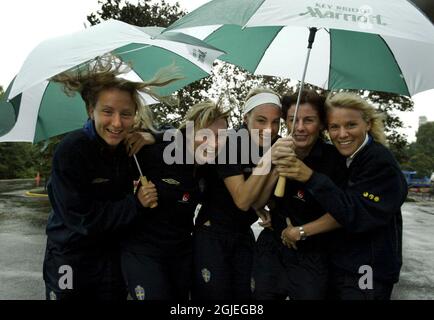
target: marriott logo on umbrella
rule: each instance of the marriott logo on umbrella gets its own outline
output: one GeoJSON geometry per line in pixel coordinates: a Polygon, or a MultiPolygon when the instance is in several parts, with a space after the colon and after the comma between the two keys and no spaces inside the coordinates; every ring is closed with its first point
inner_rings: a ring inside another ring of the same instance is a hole
{"type": "Polygon", "coordinates": [[[348,21],[357,23],[370,24],[376,24],[384,26],[388,25],[382,21],[382,17],[380,14],[374,15],[372,13],[372,8],[366,6],[359,8],[355,8],[340,6],[336,6],[325,4],[317,3],[315,8],[307,7],[307,12],[302,13],[298,14],[301,16],[308,15],[315,18],[326,19],[332,19],[348,21]]]}

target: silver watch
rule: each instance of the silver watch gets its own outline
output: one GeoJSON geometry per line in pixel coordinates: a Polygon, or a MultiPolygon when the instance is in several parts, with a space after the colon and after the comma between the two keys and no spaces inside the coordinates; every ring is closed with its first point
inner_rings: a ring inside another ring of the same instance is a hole
{"type": "Polygon", "coordinates": [[[300,233],[300,240],[305,240],[307,237],[307,235],[305,231],[304,230],[303,226],[299,226],[298,228],[300,233]]]}

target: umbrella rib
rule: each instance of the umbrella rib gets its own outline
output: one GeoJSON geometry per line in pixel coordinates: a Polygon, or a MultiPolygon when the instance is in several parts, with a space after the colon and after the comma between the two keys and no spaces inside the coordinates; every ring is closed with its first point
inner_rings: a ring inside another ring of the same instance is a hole
{"type": "Polygon", "coordinates": [[[330,90],[330,86],[331,80],[330,78],[332,73],[332,53],[333,53],[332,46],[332,40],[331,29],[327,31],[329,35],[329,69],[328,74],[327,89],[330,90]]]}
{"type": "Polygon", "coordinates": [[[122,52],[117,53],[119,54],[125,54],[133,52],[147,48],[151,47],[153,45],[144,45],[144,46],[137,48],[129,50],[122,52]]]}

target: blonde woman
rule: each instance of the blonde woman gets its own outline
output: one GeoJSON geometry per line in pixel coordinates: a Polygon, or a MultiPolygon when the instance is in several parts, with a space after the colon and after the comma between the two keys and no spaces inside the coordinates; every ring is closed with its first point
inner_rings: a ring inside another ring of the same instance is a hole
{"type": "Polygon", "coordinates": [[[250,227],[258,218],[255,212],[256,202],[270,177],[271,169],[271,156],[259,158],[276,138],[279,130],[281,110],[280,97],[274,92],[268,89],[257,88],[248,93],[244,106],[244,125],[236,132],[229,133],[229,139],[226,150],[227,157],[206,172],[207,189],[207,195],[196,220],[194,236],[194,281],[192,299],[197,300],[220,300],[225,299],[229,301],[250,299],[253,286],[251,275],[255,239],[250,227]],[[253,149],[258,151],[257,163],[254,158],[255,153],[253,149]],[[269,160],[269,170],[263,170],[269,160]],[[233,139],[238,135],[240,139],[233,139]],[[262,162],[262,166],[256,166],[262,162]],[[230,162],[231,156],[234,161],[230,162]]]}
{"type": "Polygon", "coordinates": [[[191,107],[180,130],[171,132],[166,131],[165,136],[176,137],[176,140],[161,141],[143,147],[137,155],[143,171],[150,183],[142,188],[145,198],[158,205],[140,209],[140,215],[122,245],[122,269],[131,297],[136,300],[159,300],[188,301],[192,280],[192,242],[193,220],[195,210],[205,191],[201,182],[201,169],[207,161],[212,162],[219,149],[218,132],[227,129],[229,112],[212,102],[204,102],[191,107]],[[210,134],[207,139],[203,139],[202,133],[210,134]]]}

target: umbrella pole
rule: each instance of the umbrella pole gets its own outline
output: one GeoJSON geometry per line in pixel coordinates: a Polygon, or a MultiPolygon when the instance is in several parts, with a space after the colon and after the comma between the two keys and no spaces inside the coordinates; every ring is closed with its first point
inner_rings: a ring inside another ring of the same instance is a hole
{"type": "MultiPolygon", "coordinates": [[[[133,154],[134,159],[140,175],[140,181],[142,185],[147,185],[148,183],[147,177],[143,176],[139,163],[135,154],[133,154]]],[[[158,204],[156,203],[152,203],[150,207],[153,208],[157,207],[158,204]]]]}
{"type": "MultiPolygon", "coordinates": [[[[304,68],[303,72],[299,91],[296,104],[294,116],[290,134],[291,137],[295,129],[296,120],[300,102],[301,96],[304,86],[305,78],[309,61],[310,54],[315,37],[318,28],[313,27],[309,28],[310,32],[308,40],[307,54],[304,68]]],[[[278,182],[275,189],[274,195],[277,197],[283,197],[285,192],[286,178],[284,177],[279,177],[278,182]]]]}

